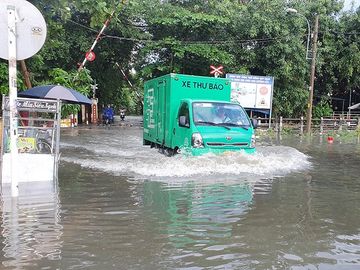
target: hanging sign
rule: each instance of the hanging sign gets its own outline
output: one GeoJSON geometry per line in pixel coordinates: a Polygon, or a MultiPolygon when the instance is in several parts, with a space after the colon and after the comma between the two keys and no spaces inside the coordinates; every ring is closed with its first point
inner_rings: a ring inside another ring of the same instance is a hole
{"type": "Polygon", "coordinates": [[[90,51],[86,52],[85,58],[90,62],[94,61],[96,57],[95,53],[93,51],[90,51]]]}

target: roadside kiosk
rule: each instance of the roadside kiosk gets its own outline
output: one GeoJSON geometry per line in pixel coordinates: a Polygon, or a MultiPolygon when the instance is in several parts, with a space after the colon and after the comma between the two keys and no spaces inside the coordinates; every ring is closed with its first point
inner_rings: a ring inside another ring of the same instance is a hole
{"type": "Polygon", "coordinates": [[[1,164],[2,168],[1,181],[3,186],[10,183],[14,176],[19,184],[27,182],[52,181],[57,178],[58,172],[58,165],[60,156],[59,152],[60,132],[61,104],[61,100],[48,100],[40,99],[16,98],[16,105],[18,113],[17,118],[17,128],[18,132],[17,141],[17,153],[15,163],[12,165],[10,149],[10,114],[9,97],[3,96],[2,107],[3,112],[2,127],[1,156],[2,160],[1,164]],[[11,166],[15,166],[16,170],[11,170],[11,166]],[[11,174],[15,171],[15,175],[11,174]]]}

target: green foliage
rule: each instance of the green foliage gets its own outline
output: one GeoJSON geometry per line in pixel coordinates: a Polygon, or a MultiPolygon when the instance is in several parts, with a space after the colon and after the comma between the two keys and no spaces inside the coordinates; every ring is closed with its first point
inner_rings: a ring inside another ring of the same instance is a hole
{"type": "Polygon", "coordinates": [[[313,111],[313,116],[314,118],[318,118],[330,116],[332,115],[333,111],[331,107],[328,99],[327,98],[323,98],[318,104],[314,106],[313,111]]]}
{"type": "MultiPolygon", "coordinates": [[[[90,96],[91,90],[90,86],[93,81],[90,75],[90,71],[84,68],[80,73],[75,70],[68,72],[59,68],[54,69],[49,71],[49,82],[43,82],[42,84],[50,84],[48,83],[54,84],[58,84],[75,90],[85,95],[86,96],[90,96]]],[[[76,114],[80,109],[80,105],[66,104],[62,106],[62,117],[66,117],[71,114],[76,114]]]]}
{"type": "MultiPolygon", "coordinates": [[[[357,32],[360,27],[359,11],[341,12],[343,0],[296,1],[276,0],[238,1],[230,0],[185,0],[140,0],[126,1],[104,0],[97,1],[83,0],[68,1],[62,0],[33,0],[32,3],[39,8],[46,20],[48,29],[48,37],[44,46],[39,53],[26,61],[32,83],[36,85],[44,83],[58,83],[75,89],[83,93],[90,94],[91,76],[99,86],[96,96],[101,104],[111,103],[117,108],[126,107],[129,112],[141,112],[141,104],[134,89],[141,93],[142,86],[145,80],[171,72],[209,76],[209,65],[223,65],[226,73],[235,73],[274,76],[273,116],[296,117],[305,115],[309,91],[310,62],[305,58],[307,37],[307,18],[313,30],[315,14],[320,14],[320,23],[314,94],[315,99],[325,96],[347,97],[350,90],[360,91],[360,37],[357,32]],[[96,56],[95,62],[86,62],[87,71],[76,76],[77,64],[82,62],[100,30],[112,13],[114,15],[94,49],[96,56]],[[287,6],[298,10],[297,14],[284,12],[287,6]],[[116,64],[120,65],[122,70],[133,85],[132,89],[116,64]],[[134,77],[129,72],[134,67],[138,74],[134,77]]],[[[314,117],[324,116],[330,113],[330,102],[321,102],[314,106],[314,117]]],[[[5,62],[0,62],[0,92],[7,93],[7,71],[5,62]]],[[[19,79],[19,88],[24,89],[23,83],[19,79]]]]}
{"type": "MultiPolygon", "coordinates": [[[[0,62],[0,92],[1,96],[4,95],[8,95],[9,93],[9,87],[8,68],[8,64],[4,62],[0,62]]],[[[24,88],[24,83],[22,79],[21,73],[18,70],[17,83],[17,87],[20,89],[24,88]]]]}
{"type": "Polygon", "coordinates": [[[288,86],[284,86],[284,88],[277,87],[277,91],[274,91],[273,109],[273,113],[275,117],[280,116],[299,117],[303,116],[306,110],[306,106],[308,98],[308,93],[305,89],[288,86]]]}
{"type": "Polygon", "coordinates": [[[356,136],[359,138],[360,138],[360,125],[358,125],[355,131],[356,136]]]}
{"type": "Polygon", "coordinates": [[[0,92],[2,96],[4,94],[7,95],[9,91],[8,74],[8,67],[5,63],[1,63],[0,61],[0,83],[1,81],[0,88],[0,92]]]}

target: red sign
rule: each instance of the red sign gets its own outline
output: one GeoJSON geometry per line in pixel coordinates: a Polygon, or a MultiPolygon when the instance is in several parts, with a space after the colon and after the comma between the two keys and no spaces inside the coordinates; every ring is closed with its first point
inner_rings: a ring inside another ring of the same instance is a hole
{"type": "Polygon", "coordinates": [[[95,60],[96,56],[94,52],[93,51],[89,51],[87,52],[86,53],[85,58],[89,61],[91,62],[95,60]]]}
{"type": "Polygon", "coordinates": [[[96,123],[97,121],[97,104],[92,104],[92,123],[96,123]]]}
{"type": "Polygon", "coordinates": [[[215,76],[218,76],[219,74],[223,74],[223,66],[221,65],[217,67],[216,67],[212,65],[210,65],[211,70],[210,73],[211,74],[215,74],[215,76]]]}
{"type": "Polygon", "coordinates": [[[267,95],[269,91],[267,87],[266,86],[262,86],[262,88],[261,86],[259,90],[261,95],[267,95]]]}

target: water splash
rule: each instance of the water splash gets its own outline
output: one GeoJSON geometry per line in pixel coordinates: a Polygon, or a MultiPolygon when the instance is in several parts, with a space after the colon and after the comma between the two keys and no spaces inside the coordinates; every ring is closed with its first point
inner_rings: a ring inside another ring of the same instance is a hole
{"type": "Polygon", "coordinates": [[[142,146],[142,140],[140,136],[130,136],[126,136],[126,142],[122,137],[116,136],[108,138],[105,142],[99,143],[99,139],[95,136],[88,140],[77,141],[73,142],[65,142],[61,144],[62,156],[62,161],[78,164],[85,168],[89,168],[106,172],[115,175],[124,175],[137,179],[163,181],[169,182],[169,178],[173,181],[185,181],[204,178],[223,179],[247,179],[272,178],[276,176],[281,176],[292,172],[305,170],[312,166],[308,156],[300,152],[294,148],[283,146],[261,146],[257,148],[257,152],[251,155],[240,152],[236,152],[224,155],[219,155],[209,154],[196,157],[190,156],[178,155],[169,158],[160,153],[155,149],[151,149],[146,146],[142,146]]]}

